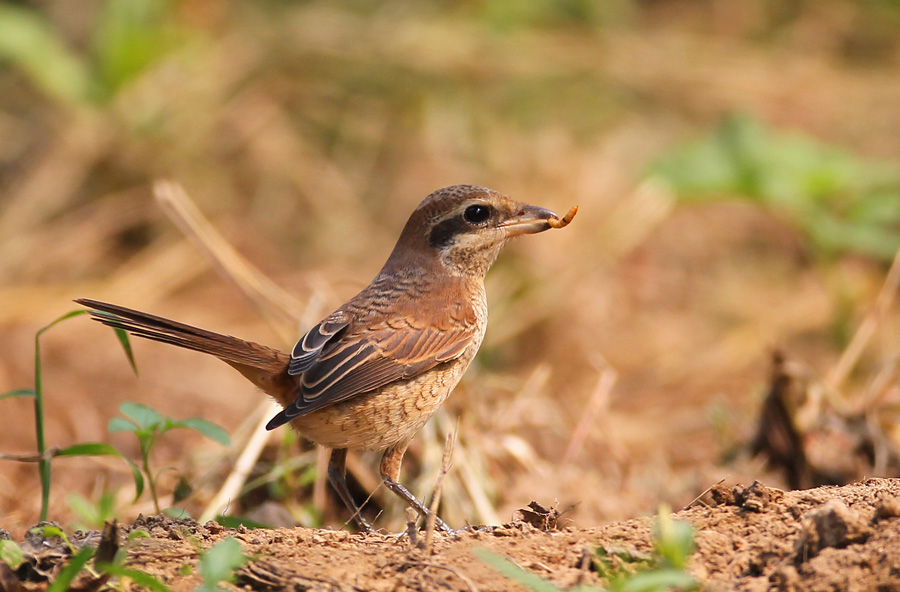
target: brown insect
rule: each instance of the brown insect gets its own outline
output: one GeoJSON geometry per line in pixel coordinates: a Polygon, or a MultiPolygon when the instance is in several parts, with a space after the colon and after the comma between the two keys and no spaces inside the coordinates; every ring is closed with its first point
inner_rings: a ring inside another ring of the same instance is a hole
{"type": "Polygon", "coordinates": [[[576,214],[578,210],[578,206],[573,206],[562,218],[550,217],[547,221],[551,228],[557,229],[562,228],[566,226],[572,221],[576,214]]]}

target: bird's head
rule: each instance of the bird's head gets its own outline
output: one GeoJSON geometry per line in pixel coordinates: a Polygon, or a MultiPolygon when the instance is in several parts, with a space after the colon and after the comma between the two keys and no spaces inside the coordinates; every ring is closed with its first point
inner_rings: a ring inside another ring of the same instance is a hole
{"type": "Polygon", "coordinates": [[[551,221],[560,219],[552,212],[543,208],[522,204],[501,193],[479,186],[457,185],[439,189],[427,197],[411,215],[387,264],[400,267],[420,262],[442,265],[445,271],[453,275],[483,278],[506,242],[517,235],[538,233],[551,228],[551,221]]]}

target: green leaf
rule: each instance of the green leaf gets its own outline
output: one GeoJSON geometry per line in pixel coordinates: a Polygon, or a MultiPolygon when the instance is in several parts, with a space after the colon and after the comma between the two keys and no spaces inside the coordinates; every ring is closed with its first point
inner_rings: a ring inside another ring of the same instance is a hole
{"type": "Polygon", "coordinates": [[[181,474],[173,491],[173,504],[178,504],[192,495],[194,491],[193,487],[187,479],[181,474]]]}
{"type": "Polygon", "coordinates": [[[51,471],[50,458],[46,457],[46,446],[43,397],[43,385],[42,362],[40,339],[42,334],[57,324],[69,318],[87,313],[84,309],[67,312],[35,333],[34,368],[34,403],[35,431],[38,454],[40,458],[38,463],[41,485],[41,504],[40,521],[46,521],[49,507],[51,481],[51,471]]]}
{"type": "Polygon", "coordinates": [[[193,519],[189,511],[181,507],[172,506],[166,508],[162,510],[162,513],[169,517],[179,520],[182,519],[193,519]]]}
{"type": "MultiPolygon", "coordinates": [[[[84,523],[85,529],[96,528],[103,522],[99,519],[101,511],[98,506],[79,493],[73,492],[68,495],[66,499],[70,508],[84,523]]],[[[76,525],[76,528],[82,528],[82,525],[76,525]]]]}
{"type": "Polygon", "coordinates": [[[19,68],[45,93],[58,100],[77,104],[85,101],[88,95],[89,81],[86,65],[63,43],[64,36],[53,29],[48,21],[36,11],[4,2],[0,7],[0,60],[10,62],[19,68]]]}
{"type": "Polygon", "coordinates": [[[519,583],[534,592],[561,592],[561,590],[552,584],[531,573],[526,571],[508,559],[483,548],[475,548],[471,551],[477,558],[484,562],[499,573],[519,583]]]}
{"type": "Polygon", "coordinates": [[[70,584],[92,556],[95,551],[89,547],[84,547],[73,556],[68,563],[58,574],[56,580],[53,581],[47,589],[47,592],[65,592],[70,589],[70,584]]]}
{"type": "Polygon", "coordinates": [[[202,579],[207,586],[213,586],[222,581],[232,582],[235,570],[246,563],[249,559],[244,555],[241,545],[236,539],[229,537],[216,544],[201,555],[199,568],[202,579]]]}
{"type": "Polygon", "coordinates": [[[661,506],[658,515],[657,521],[654,527],[654,542],[657,553],[672,567],[678,569],[686,568],[688,559],[694,547],[694,539],[693,528],[690,523],[672,518],[669,507],[661,506]]]}
{"type": "Polygon", "coordinates": [[[150,538],[151,536],[149,532],[143,529],[132,529],[129,533],[127,538],[129,542],[137,538],[150,538]]]}
{"type": "Polygon", "coordinates": [[[68,544],[69,544],[68,538],[64,531],[58,526],[54,524],[44,524],[30,529],[30,532],[39,533],[42,537],[47,538],[58,537],[68,544]]]}
{"type": "Polygon", "coordinates": [[[164,424],[165,418],[156,411],[148,406],[141,404],[127,401],[120,404],[119,409],[124,415],[133,421],[139,427],[145,429],[152,429],[164,424]]]}
{"type": "Polygon", "coordinates": [[[113,328],[118,339],[126,355],[132,369],[135,375],[138,375],[138,370],[131,345],[129,335],[125,330],[118,328],[113,328]]]}
{"type": "MultiPolygon", "coordinates": [[[[127,547],[119,547],[116,551],[113,559],[111,563],[120,566],[124,566],[127,559],[129,551],[127,547]]],[[[97,561],[95,558],[95,563],[97,561]]]]}
{"type": "Polygon", "coordinates": [[[79,309],[77,310],[73,310],[66,313],[56,319],[49,324],[43,327],[36,332],[36,337],[40,337],[43,333],[59,323],[73,317],[82,315],[88,313],[88,311],[83,309],[79,309]]]}
{"type": "Polygon", "coordinates": [[[160,592],[170,592],[169,588],[152,575],[114,563],[100,563],[97,567],[100,572],[123,578],[127,578],[136,584],[143,587],[160,592]]]}
{"type": "Polygon", "coordinates": [[[133,503],[137,501],[141,496],[144,490],[145,485],[143,473],[139,467],[134,462],[129,459],[122,457],[129,465],[132,472],[134,483],[135,481],[136,492],[133,503]]]}
{"type": "Polygon", "coordinates": [[[671,590],[692,590],[698,588],[698,583],[695,577],[689,573],[679,569],[668,569],[657,569],[639,572],[626,580],[621,588],[622,592],[663,592],[671,590]]]}
{"type": "Polygon", "coordinates": [[[189,418],[175,422],[175,427],[183,427],[192,429],[225,446],[230,445],[230,436],[224,429],[209,421],[201,418],[189,418]]]}
{"type": "Polygon", "coordinates": [[[109,420],[107,429],[110,433],[121,432],[133,432],[137,430],[138,426],[132,422],[120,417],[115,417],[109,420]]]}
{"type": "Polygon", "coordinates": [[[103,4],[96,21],[92,42],[102,89],[107,96],[111,96],[123,86],[140,75],[177,46],[178,36],[172,17],[172,3],[164,0],[107,0],[103,4]]]}
{"type": "Polygon", "coordinates": [[[13,570],[17,569],[24,559],[24,554],[20,547],[14,542],[10,540],[0,540],[0,560],[7,564],[13,570]]]}
{"type": "Polygon", "coordinates": [[[858,253],[889,261],[900,246],[900,171],[894,163],[867,160],[841,148],[827,145],[797,133],[769,128],[753,117],[731,116],[702,138],[677,149],[660,159],[650,170],[651,175],[661,177],[683,202],[729,198],[752,201],[786,219],[807,235],[814,250],[825,254],[858,253]]]}
{"type": "Polygon", "coordinates": [[[70,456],[114,456],[121,457],[121,454],[112,446],[106,443],[92,442],[76,444],[65,448],[58,451],[55,456],[65,457],[70,456]]]}
{"type": "MultiPolygon", "coordinates": [[[[144,489],[144,478],[140,469],[134,462],[124,456],[114,447],[108,444],[107,443],[81,443],[68,447],[57,452],[56,456],[66,457],[67,456],[115,456],[120,458],[128,464],[132,472],[136,490],[135,501],[140,498],[144,489]]],[[[109,429],[111,432],[116,430],[109,429]]]]}
{"type": "Polygon", "coordinates": [[[18,389],[10,391],[0,394],[0,400],[7,398],[20,397],[32,397],[36,396],[35,389],[26,388],[24,389],[18,389]]]}

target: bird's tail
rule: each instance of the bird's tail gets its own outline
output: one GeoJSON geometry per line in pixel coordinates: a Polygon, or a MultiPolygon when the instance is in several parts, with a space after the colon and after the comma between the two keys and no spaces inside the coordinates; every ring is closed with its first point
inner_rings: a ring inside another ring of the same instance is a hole
{"type": "Polygon", "coordinates": [[[294,399],[290,385],[291,381],[287,372],[290,356],[272,348],[252,342],[202,329],[161,317],[116,305],[88,299],[75,299],[77,303],[87,307],[93,319],[111,327],[124,330],[136,336],[212,355],[232,366],[262,390],[281,401],[294,399]]]}

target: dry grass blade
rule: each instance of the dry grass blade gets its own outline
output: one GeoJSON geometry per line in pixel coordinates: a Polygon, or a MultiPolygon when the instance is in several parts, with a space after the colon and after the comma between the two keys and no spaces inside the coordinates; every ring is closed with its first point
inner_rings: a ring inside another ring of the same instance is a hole
{"type": "Polygon", "coordinates": [[[434,533],[437,514],[440,503],[444,479],[449,469],[454,447],[456,431],[447,435],[439,473],[436,481],[428,515],[426,520],[425,547],[426,552],[430,552],[433,534],[434,533]]]}
{"type": "Polygon", "coordinates": [[[237,287],[255,305],[277,330],[284,331],[284,327],[291,327],[292,334],[283,336],[290,342],[294,339],[293,331],[304,307],[301,303],[259,271],[234,249],[214,228],[204,217],[179,183],[160,179],[154,185],[154,195],[166,214],[192,242],[198,248],[204,252],[222,276],[237,287]]]}
{"type": "MultiPolygon", "coordinates": [[[[456,441],[453,449],[458,476],[474,507],[476,520],[483,524],[499,524],[501,520],[494,507],[487,492],[484,472],[478,470],[471,459],[470,448],[462,442],[456,441]]],[[[445,413],[437,413],[434,418],[443,432],[449,435],[454,434],[458,431],[452,426],[450,417],[445,413]]]]}
{"type": "Polygon", "coordinates": [[[705,489],[690,502],[682,508],[682,511],[688,510],[696,504],[702,504],[704,507],[709,505],[702,501],[702,498],[715,487],[719,486],[726,481],[729,477],[724,477],[712,485],[709,486],[705,489]]]}
{"type": "Polygon", "coordinates": [[[596,422],[601,413],[609,410],[610,395],[617,378],[617,372],[603,360],[603,364],[605,367],[601,370],[597,385],[571,437],[563,457],[563,466],[572,462],[582,449],[589,434],[590,429],[596,422]]]}
{"type": "Polygon", "coordinates": [[[227,514],[231,502],[239,496],[240,492],[258,459],[270,435],[265,429],[265,425],[270,417],[280,410],[273,401],[266,401],[259,406],[255,412],[259,417],[253,430],[235,462],[231,471],[219,490],[209,502],[197,521],[205,523],[220,514],[227,514]]]}
{"type": "Polygon", "coordinates": [[[873,308],[862,322],[836,364],[827,375],[825,383],[831,392],[837,392],[858,361],[863,351],[880,325],[896,295],[900,281],[900,251],[899,249],[894,258],[881,290],[873,308]]]}
{"type": "MultiPolygon", "coordinates": [[[[154,185],[154,194],[162,209],[195,246],[205,254],[223,278],[231,283],[254,303],[275,329],[289,342],[295,338],[294,329],[304,307],[292,296],[278,286],[241,256],[214,228],[205,218],[187,194],[181,185],[171,181],[159,180],[154,185]]],[[[265,424],[270,413],[263,413],[227,480],[205,509],[201,517],[204,522],[212,518],[238,494],[269,437],[265,424]]],[[[272,404],[267,402],[264,409],[272,409],[272,404]]]]}
{"type": "Polygon", "coordinates": [[[605,258],[610,261],[618,260],[644,241],[673,211],[675,204],[675,196],[668,186],[656,179],[648,179],[635,188],[628,199],[621,200],[608,214],[602,226],[598,228],[597,235],[602,238],[605,258]]]}
{"type": "MultiPolygon", "coordinates": [[[[364,501],[359,506],[356,512],[355,512],[344,522],[344,526],[347,526],[354,522],[356,518],[381,489],[381,485],[383,485],[385,481],[381,481],[378,487],[374,488],[364,501]]],[[[380,511],[371,522],[374,524],[381,515],[380,511]]]]}

